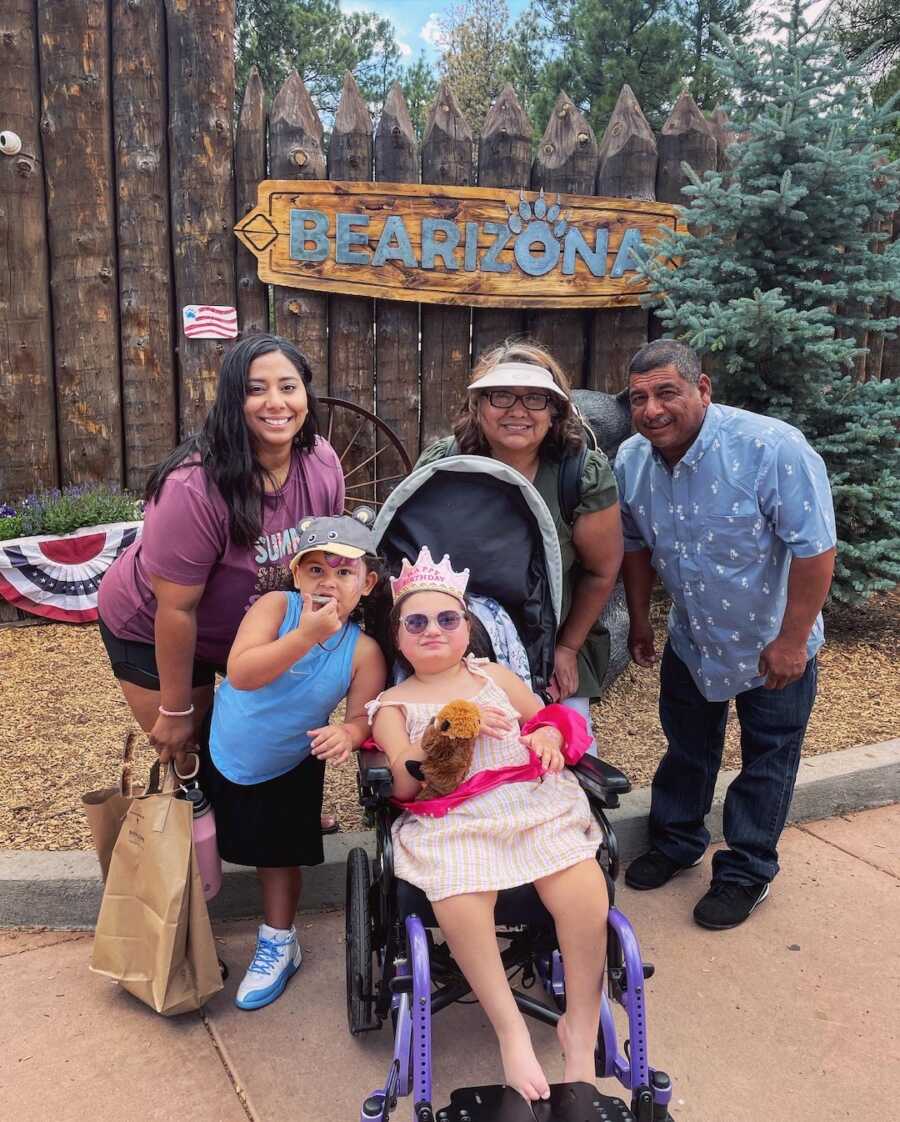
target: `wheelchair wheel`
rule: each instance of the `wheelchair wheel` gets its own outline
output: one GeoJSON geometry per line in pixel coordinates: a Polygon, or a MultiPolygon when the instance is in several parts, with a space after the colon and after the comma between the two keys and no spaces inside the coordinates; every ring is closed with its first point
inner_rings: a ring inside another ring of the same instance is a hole
{"type": "Polygon", "coordinates": [[[346,1000],[349,1031],[354,1036],[370,1028],[371,1014],[369,1000],[372,990],[372,956],[368,901],[371,880],[368,856],[364,849],[357,847],[350,851],[347,862],[347,871],[345,911],[346,1000]]]}

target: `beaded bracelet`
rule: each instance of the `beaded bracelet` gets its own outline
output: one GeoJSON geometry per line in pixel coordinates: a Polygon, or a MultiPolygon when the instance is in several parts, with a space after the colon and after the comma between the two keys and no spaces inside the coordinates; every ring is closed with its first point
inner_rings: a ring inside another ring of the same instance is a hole
{"type": "Polygon", "coordinates": [[[195,708],[192,703],[187,710],[181,711],[173,711],[165,709],[161,704],[158,708],[158,712],[162,715],[168,717],[185,717],[193,715],[195,708]]]}

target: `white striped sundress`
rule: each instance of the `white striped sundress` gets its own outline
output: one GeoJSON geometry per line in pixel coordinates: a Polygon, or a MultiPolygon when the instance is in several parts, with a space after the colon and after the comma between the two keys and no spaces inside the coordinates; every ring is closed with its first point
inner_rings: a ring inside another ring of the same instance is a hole
{"type": "MultiPolygon", "coordinates": [[[[503,784],[451,808],[444,817],[419,816],[405,811],[393,825],[394,868],[397,876],[422,889],[431,902],[464,893],[506,889],[525,884],[594,857],[602,836],[578,781],[565,770],[541,779],[503,784]]],[[[472,764],[466,778],[482,770],[529,763],[528,751],[520,741],[517,715],[505,692],[478,666],[480,661],[470,657],[465,662],[472,673],[486,679],[474,702],[499,707],[513,720],[514,726],[504,738],[480,736],[476,739],[472,764]]],[[[418,740],[444,703],[384,702],[379,698],[368,706],[370,722],[382,704],[400,706],[405,712],[408,736],[418,740]]]]}

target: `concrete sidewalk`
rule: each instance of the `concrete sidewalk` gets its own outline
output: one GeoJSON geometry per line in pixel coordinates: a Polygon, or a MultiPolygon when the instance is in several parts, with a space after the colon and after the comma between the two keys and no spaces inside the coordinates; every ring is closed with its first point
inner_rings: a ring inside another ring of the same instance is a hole
{"type": "MultiPolygon", "coordinates": [[[[11,851],[0,851],[0,928],[18,926],[43,926],[55,928],[91,928],[98,914],[103,888],[94,851],[11,851]]],[[[888,741],[802,758],[787,821],[794,824],[900,802],[900,737],[888,741]]],[[[371,831],[344,832],[325,838],[325,862],[305,872],[303,910],[320,911],[343,906],[347,854],[352,847],[362,846],[374,855],[374,836],[371,831]]],[[[634,789],[609,816],[617,837],[623,866],[648,847],[647,827],[651,798],[650,787],[634,789]]],[[[259,884],[254,869],[225,864],[222,889],[209,909],[214,921],[254,916],[259,909],[259,884]]],[[[722,816],[727,789],[738,771],[721,771],[707,823],[713,842],[722,838],[722,816]]]]}
{"type": "MultiPolygon", "coordinates": [[[[692,924],[689,911],[706,886],[710,860],[655,893],[634,893],[621,886],[618,903],[635,924],[645,957],[658,971],[648,986],[651,1064],[669,1071],[676,1089],[671,1110],[676,1122],[817,1122],[828,1119],[895,1119],[900,1056],[896,1019],[900,972],[896,933],[900,926],[900,804],[788,828],[780,846],[782,869],[770,897],[744,927],[721,933],[706,932],[692,924]]],[[[256,925],[246,922],[217,925],[221,954],[233,970],[225,990],[200,1013],[165,1021],[87,968],[91,935],[71,932],[0,932],[0,1118],[14,1122],[155,1122],[184,1116],[195,1122],[357,1122],[361,1100],[385,1078],[391,1047],[388,1029],[353,1040],[345,1030],[342,913],[300,914],[297,925],[305,948],[305,965],[278,1003],[255,1013],[238,1012],[231,1000],[252,950],[256,925]]],[[[455,1006],[436,1017],[434,1038],[435,1106],[444,1106],[454,1085],[497,1082],[500,1067],[492,1035],[478,1006],[455,1006]]],[[[561,1075],[553,1031],[534,1023],[532,1033],[551,1082],[561,1075]]],[[[394,1118],[411,1119],[411,1103],[402,1099],[394,1118]]]]}

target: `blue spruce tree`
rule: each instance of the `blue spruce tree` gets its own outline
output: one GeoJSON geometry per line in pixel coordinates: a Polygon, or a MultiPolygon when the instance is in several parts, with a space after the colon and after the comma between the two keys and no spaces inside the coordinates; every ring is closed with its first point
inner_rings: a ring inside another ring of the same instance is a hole
{"type": "Polygon", "coordinates": [[[725,107],[739,140],[727,149],[727,169],[699,177],[686,167],[686,232],[667,234],[639,268],[650,281],[649,305],[655,308],[668,336],[682,339],[704,354],[720,400],[784,419],[800,427],[827,463],[834,492],[839,543],[833,597],[850,603],[900,583],[900,382],[864,381],[866,341],[900,328],[900,317],[886,315],[890,297],[900,292],[900,243],[889,243],[890,217],[899,204],[900,161],[890,162],[885,149],[897,116],[891,101],[876,107],[865,89],[866,56],[850,61],[830,37],[823,18],[809,25],[798,2],[787,17],[775,16],[767,39],[739,45],[722,37],[724,55],[717,63],[732,94],[725,107]]]}

